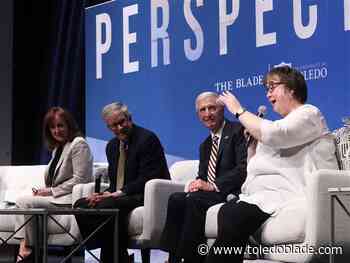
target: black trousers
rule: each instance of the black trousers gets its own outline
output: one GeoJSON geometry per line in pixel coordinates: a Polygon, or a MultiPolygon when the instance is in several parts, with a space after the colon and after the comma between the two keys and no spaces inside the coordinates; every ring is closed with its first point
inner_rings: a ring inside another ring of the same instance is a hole
{"type": "MultiPolygon", "coordinates": [[[[143,205],[143,195],[134,195],[130,196],[124,196],[116,198],[110,197],[105,199],[98,203],[94,208],[100,209],[113,208],[118,208],[119,210],[118,222],[119,256],[119,262],[125,262],[127,258],[128,223],[127,218],[129,213],[135,208],[143,205]]],[[[103,263],[112,263],[114,245],[113,241],[114,227],[113,219],[101,229],[91,240],[87,242],[88,249],[101,248],[101,259],[103,263]]],[[[76,219],[81,233],[84,238],[88,236],[93,231],[105,220],[107,216],[95,215],[97,216],[85,215],[77,215],[76,219]]],[[[77,200],[73,207],[90,208],[86,199],[84,198],[77,200]]]]}
{"type": "Polygon", "coordinates": [[[226,199],[221,193],[215,192],[209,192],[197,191],[199,192],[186,193],[182,192],[174,193],[169,197],[166,222],[161,241],[161,248],[171,254],[170,259],[171,263],[179,262],[181,258],[185,258],[185,262],[201,262],[204,258],[197,253],[197,246],[202,243],[206,243],[205,232],[205,223],[206,213],[209,207],[222,202],[226,199]]]}
{"type": "Polygon", "coordinates": [[[233,263],[239,263],[243,262],[244,251],[248,242],[249,236],[256,232],[261,225],[271,216],[264,212],[258,207],[255,205],[244,202],[237,202],[234,200],[223,205],[219,211],[218,218],[218,235],[216,240],[209,252],[209,254],[205,262],[208,263],[224,263],[228,262],[233,263]],[[236,251],[241,251],[241,253],[218,253],[219,249],[224,247],[237,248],[242,248],[236,251]]]}

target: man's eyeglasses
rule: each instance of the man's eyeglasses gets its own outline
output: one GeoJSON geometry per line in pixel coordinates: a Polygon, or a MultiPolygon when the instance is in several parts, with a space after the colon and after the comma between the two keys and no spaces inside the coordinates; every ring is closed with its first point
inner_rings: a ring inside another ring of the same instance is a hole
{"type": "Polygon", "coordinates": [[[126,117],[123,117],[123,118],[117,121],[111,123],[108,125],[107,123],[107,128],[112,129],[120,127],[124,127],[126,124],[128,120],[126,117]]]}
{"type": "Polygon", "coordinates": [[[266,93],[273,92],[276,87],[282,84],[287,84],[284,82],[275,82],[271,81],[264,84],[264,85],[266,92],[266,93]]]}

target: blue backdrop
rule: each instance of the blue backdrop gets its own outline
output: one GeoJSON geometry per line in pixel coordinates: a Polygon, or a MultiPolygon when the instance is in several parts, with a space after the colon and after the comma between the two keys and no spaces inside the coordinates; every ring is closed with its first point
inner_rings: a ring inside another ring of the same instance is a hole
{"type": "MultiPolygon", "coordinates": [[[[349,64],[350,0],[337,1],[331,0],[196,0],[158,0],[136,1],[112,1],[86,9],[86,132],[95,153],[95,160],[104,160],[104,142],[110,139],[112,135],[107,129],[101,118],[101,110],[104,105],[117,100],[128,104],[136,123],[152,130],[158,134],[168,156],[189,159],[198,159],[198,145],[209,133],[198,121],[194,106],[194,101],[197,94],[206,90],[220,92],[224,90],[231,90],[248,110],[255,111],[262,103],[268,107],[268,119],[279,118],[272,111],[261,84],[264,74],[273,66],[286,63],[300,70],[304,75],[308,84],[309,97],[308,102],[318,106],[324,114],[331,129],[341,126],[341,118],[349,115],[350,93],[348,87],[350,76],[349,64]]],[[[234,117],[227,114],[229,120],[234,117]]]]}

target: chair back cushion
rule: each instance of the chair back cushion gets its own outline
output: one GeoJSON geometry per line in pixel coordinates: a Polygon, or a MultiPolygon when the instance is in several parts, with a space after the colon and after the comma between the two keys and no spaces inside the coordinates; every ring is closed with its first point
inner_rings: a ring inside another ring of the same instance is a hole
{"type": "Polygon", "coordinates": [[[13,165],[15,166],[0,166],[0,201],[7,201],[14,202],[18,196],[32,193],[31,189],[34,187],[38,188],[44,186],[44,173],[47,165],[36,165],[20,166],[13,165]]]}
{"type": "Polygon", "coordinates": [[[182,183],[186,184],[187,182],[195,179],[198,173],[199,161],[197,160],[183,160],[185,161],[180,161],[176,162],[171,166],[169,170],[170,172],[171,180],[176,181],[174,182],[182,183]]]}

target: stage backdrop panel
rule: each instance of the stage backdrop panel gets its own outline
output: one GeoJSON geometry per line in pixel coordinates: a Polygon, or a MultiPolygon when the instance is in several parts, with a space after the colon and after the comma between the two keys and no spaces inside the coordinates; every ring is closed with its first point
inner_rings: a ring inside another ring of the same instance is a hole
{"type": "MultiPolygon", "coordinates": [[[[325,115],[331,130],[340,127],[342,117],[349,115],[350,108],[349,75],[349,60],[350,0],[339,1],[329,0],[209,0],[161,0],[133,1],[112,1],[86,9],[86,131],[93,148],[96,160],[104,160],[104,145],[112,136],[101,119],[101,108],[112,101],[122,101],[128,105],[133,115],[134,122],[156,132],[160,138],[170,161],[182,159],[197,159],[199,143],[208,135],[208,131],[199,122],[195,111],[194,102],[196,96],[203,91],[221,92],[228,89],[238,96],[243,106],[254,112],[261,105],[267,105],[269,119],[279,118],[272,110],[267,100],[262,83],[263,76],[272,67],[282,64],[288,64],[300,70],[304,75],[308,84],[309,97],[308,102],[318,106],[325,115]]],[[[228,119],[234,119],[233,115],[226,113],[228,119]]]]}

